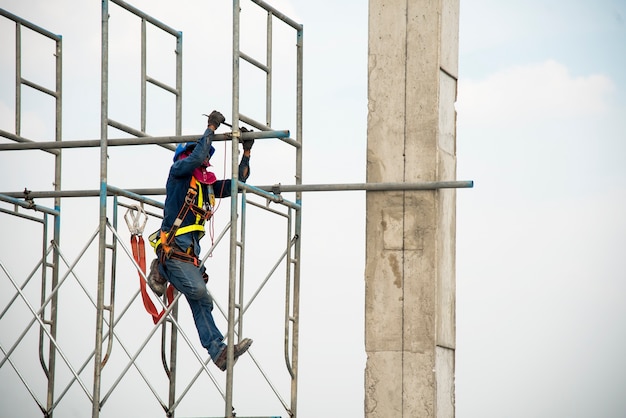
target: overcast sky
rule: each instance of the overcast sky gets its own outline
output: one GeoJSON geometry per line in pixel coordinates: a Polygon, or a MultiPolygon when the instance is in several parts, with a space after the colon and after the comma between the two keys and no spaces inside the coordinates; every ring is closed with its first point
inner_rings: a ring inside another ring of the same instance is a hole
{"type": "Polygon", "coordinates": [[[460,77],[458,99],[458,177],[475,179],[475,190],[458,193],[457,270],[457,411],[459,417],[560,417],[623,416],[626,412],[624,396],[626,363],[622,355],[626,344],[626,274],[624,254],[626,247],[626,155],[625,92],[626,3],[618,1],[538,1],[524,2],[462,1],[460,31],[460,77]]]}
{"type": "MultiPolygon", "coordinates": [[[[475,188],[457,191],[457,306],[456,411],[458,417],[614,417],[626,415],[626,302],[626,71],[626,4],[622,1],[531,1],[461,0],[457,138],[458,180],[475,180],[475,188]]],[[[299,417],[363,416],[364,336],[363,332],[365,220],[363,192],[324,192],[304,195],[299,417]]],[[[304,26],[304,183],[353,183],[365,181],[367,102],[367,1],[279,1],[269,2],[304,26]]],[[[201,115],[217,108],[231,118],[231,2],[137,0],[130,3],[184,34],[183,134],[202,133],[205,121],[201,115]]],[[[63,37],[63,139],[97,139],[100,133],[100,1],[0,0],[0,7],[63,37]]],[[[138,21],[111,4],[111,93],[109,117],[138,127],[138,21]]],[[[110,151],[109,183],[122,188],[163,187],[172,153],[152,146],[142,151],[128,147],[110,151]]],[[[266,369],[281,368],[282,352],[280,282],[251,314],[244,327],[266,369]]],[[[40,226],[0,213],[0,226],[11,239],[0,241],[0,261],[21,283],[41,255],[40,226]]],[[[52,189],[53,158],[38,152],[0,152],[0,192],[52,189]]],[[[59,340],[78,368],[93,345],[95,320],[85,299],[73,281],[62,295],[61,319],[85,315],[84,338],[76,340],[74,322],[64,326],[59,340]]],[[[62,250],[73,261],[97,227],[97,199],[64,201],[62,250]]],[[[288,110],[277,110],[272,124],[277,129],[295,129],[292,111],[295,34],[276,25],[276,48],[284,75],[275,82],[276,100],[288,110]]],[[[14,132],[14,25],[0,17],[0,129],[14,132]]],[[[290,152],[260,140],[253,151],[251,184],[293,183],[290,152]]],[[[156,416],[161,411],[136,373],[107,402],[100,416],[156,416]],[[130,392],[141,401],[124,398],[130,392]]],[[[63,189],[97,189],[99,185],[99,155],[97,150],[64,150],[63,189]]],[[[246,358],[236,368],[250,383],[240,383],[237,406],[239,415],[285,414],[262,386],[246,358]]],[[[23,31],[23,76],[50,88],[54,88],[52,46],[23,31]]],[[[52,102],[24,88],[22,135],[37,140],[53,139],[52,102]]],[[[210,381],[203,377],[177,412],[179,416],[218,415],[224,411],[210,381]]],[[[23,416],[38,416],[38,409],[7,363],[0,370],[0,403],[21,408],[23,416]]],[[[173,42],[156,32],[149,36],[149,73],[173,83],[173,42]]],[[[169,95],[150,90],[148,132],[153,135],[173,134],[173,101],[169,95]]],[[[22,303],[0,321],[0,345],[7,350],[31,318],[22,303]]],[[[13,357],[41,398],[46,398],[35,349],[21,347],[13,357]]],[[[251,13],[242,28],[244,51],[260,47],[265,18],[251,13]]],[[[82,417],[90,408],[83,391],[74,388],[58,407],[64,417],[82,417]]],[[[121,330],[145,339],[152,323],[137,302],[121,330]]],[[[136,288],[136,273],[120,253],[119,299],[125,301],[136,288]]],[[[242,83],[243,105],[258,116],[257,89],[264,81],[252,73],[242,83]]],[[[212,288],[218,300],[225,301],[222,253],[209,260],[212,288]]],[[[262,278],[281,250],[256,253],[245,273],[262,278]]],[[[163,378],[157,349],[141,361],[157,380],[163,378]]],[[[201,349],[186,304],[181,309],[181,321],[196,349],[201,349]]],[[[0,306],[4,307],[15,291],[0,271],[0,306]]],[[[83,281],[93,288],[93,263],[82,268],[83,281]]],[[[108,368],[124,365],[125,355],[118,347],[108,368]]],[[[215,220],[217,232],[229,216],[226,204],[215,220]]],[[[249,225],[270,224],[260,215],[251,215],[249,225]]],[[[277,374],[278,385],[288,399],[283,375],[277,374]]],[[[228,172],[219,158],[214,164],[218,174],[228,172]]],[[[91,391],[91,365],[83,375],[91,391]]],[[[63,388],[68,374],[63,363],[60,372],[63,388]]],[[[31,331],[26,338],[36,346],[38,336],[31,331]]],[[[120,219],[119,232],[128,238],[128,232],[120,219]]],[[[158,229],[158,221],[150,220],[147,230],[158,229]]],[[[28,287],[38,302],[36,282],[28,287]]],[[[273,231],[258,232],[267,241],[273,231]]],[[[220,159],[229,153],[218,146],[220,159]]],[[[110,129],[110,138],[123,136],[110,129]]],[[[36,203],[53,206],[48,199],[36,203]]]]}

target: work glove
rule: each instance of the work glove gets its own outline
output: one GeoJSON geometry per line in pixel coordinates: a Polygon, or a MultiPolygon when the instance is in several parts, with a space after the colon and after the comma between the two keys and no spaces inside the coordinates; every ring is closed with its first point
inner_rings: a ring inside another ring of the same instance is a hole
{"type": "MultiPolygon", "coordinates": [[[[254,139],[247,139],[242,141],[243,143],[243,147],[244,151],[250,151],[254,143],[254,139]]],[[[242,133],[249,132],[253,132],[245,127],[241,127],[240,130],[242,133]]]]}
{"type": "Polygon", "coordinates": [[[225,117],[219,112],[214,110],[208,117],[208,119],[207,126],[212,125],[216,128],[215,129],[219,128],[220,124],[224,122],[225,121],[225,117]]]}

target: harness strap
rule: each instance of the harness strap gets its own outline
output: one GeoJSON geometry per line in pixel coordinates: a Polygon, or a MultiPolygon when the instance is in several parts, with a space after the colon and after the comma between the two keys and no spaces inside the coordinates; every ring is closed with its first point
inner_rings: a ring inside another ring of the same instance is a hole
{"type": "Polygon", "coordinates": [[[173,248],[169,255],[166,255],[166,257],[180,260],[181,261],[188,262],[195,265],[197,267],[199,267],[200,263],[198,258],[195,255],[188,252],[184,252],[177,249],[178,248],[173,248]]]}
{"type": "MultiPolygon", "coordinates": [[[[200,265],[196,257],[181,251],[174,245],[174,237],[195,231],[200,232],[200,239],[205,233],[204,223],[211,218],[213,213],[211,209],[207,210],[203,209],[204,203],[202,188],[200,184],[194,176],[191,176],[190,185],[185,198],[185,202],[179,211],[170,231],[167,233],[161,229],[150,235],[149,239],[151,246],[156,250],[161,249],[165,257],[173,257],[183,261],[190,262],[197,266],[200,265]],[[196,219],[195,223],[181,227],[182,224],[189,211],[196,215],[196,219]],[[197,195],[197,206],[195,203],[197,195]]],[[[212,187],[213,186],[209,186],[209,200],[210,208],[214,206],[215,198],[212,187]]]]}
{"type": "MultiPolygon", "coordinates": [[[[143,277],[139,271],[140,291],[144,307],[148,313],[152,316],[154,324],[157,324],[166,311],[164,310],[158,312],[148,293],[144,277],[146,273],[145,244],[142,235],[131,234],[131,245],[133,256],[144,275],[143,277]]],[[[167,302],[168,307],[174,299],[174,287],[170,284],[166,290],[167,302]]]]}

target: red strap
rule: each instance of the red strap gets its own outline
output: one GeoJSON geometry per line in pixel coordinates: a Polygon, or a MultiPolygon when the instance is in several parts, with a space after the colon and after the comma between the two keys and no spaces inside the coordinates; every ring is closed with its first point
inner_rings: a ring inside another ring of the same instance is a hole
{"type": "MultiPolygon", "coordinates": [[[[146,282],[140,273],[138,273],[139,277],[140,287],[141,294],[144,306],[147,312],[152,316],[154,324],[158,322],[165,312],[165,310],[158,312],[147,291],[146,282]]],[[[131,245],[133,256],[145,276],[146,272],[145,244],[142,236],[133,234],[131,237],[131,245]]],[[[173,288],[170,283],[167,288],[166,292],[167,298],[167,305],[169,306],[174,299],[173,288]]]]}

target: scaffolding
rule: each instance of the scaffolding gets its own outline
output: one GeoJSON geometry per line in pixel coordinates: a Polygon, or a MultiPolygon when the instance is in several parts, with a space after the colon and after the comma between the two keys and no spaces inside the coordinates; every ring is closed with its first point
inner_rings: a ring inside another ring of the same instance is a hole
{"type": "MultiPolygon", "coordinates": [[[[0,130],[0,136],[9,142],[0,143],[0,151],[42,151],[54,156],[54,191],[2,192],[0,200],[10,208],[0,207],[0,216],[15,217],[42,225],[41,258],[22,282],[18,282],[7,261],[0,258],[0,280],[10,282],[15,292],[0,307],[0,326],[7,326],[12,310],[27,309],[30,316],[21,333],[0,344],[0,370],[11,368],[43,415],[50,418],[70,393],[83,398],[91,405],[91,417],[98,418],[112,397],[127,380],[142,382],[166,416],[172,417],[202,379],[209,379],[215,389],[212,396],[223,402],[224,417],[234,417],[246,398],[236,397],[232,344],[229,344],[229,360],[224,382],[209,366],[210,358],[195,349],[194,332],[179,325],[178,293],[171,302],[165,297],[155,300],[162,313],[142,341],[127,342],[122,334],[123,320],[131,308],[139,304],[140,288],[129,296],[118,290],[121,264],[131,264],[145,283],[145,272],[118,227],[123,216],[132,236],[141,236],[148,220],[159,219],[163,203],[151,197],[165,195],[165,189],[121,189],[109,183],[109,147],[157,145],[172,150],[176,144],[196,140],[200,135],[182,135],[182,33],[121,0],[102,0],[102,12],[100,139],[64,141],[62,131],[62,38],[1,8],[0,15],[14,22],[16,30],[15,132],[0,130]],[[135,128],[109,117],[109,4],[141,20],[141,85],[140,126],[135,128]],[[72,261],[61,248],[61,203],[64,198],[98,198],[98,225],[72,261]],[[21,72],[21,33],[23,27],[56,42],[56,88],[52,90],[24,78],[21,72]],[[63,291],[73,279],[77,283],[96,324],[94,346],[82,351],[68,346],[69,336],[59,337],[60,327],[73,328],[61,321],[57,313],[66,300],[63,291]],[[55,99],[55,141],[43,142],[23,137],[21,133],[21,86],[26,86],[55,99]],[[88,149],[99,150],[100,188],[89,190],[64,190],[61,183],[63,149],[88,149]],[[146,62],[147,30],[151,26],[176,39],[175,86],[149,76],[146,62]],[[146,129],[148,85],[174,95],[175,133],[171,136],[149,136],[146,129]],[[27,336],[33,328],[37,330],[36,346],[46,388],[41,390],[41,378],[35,382],[13,357],[29,340],[27,336]],[[164,373],[156,376],[138,360],[160,332],[160,360],[164,373]],[[76,267],[93,247],[96,252],[93,262],[97,267],[96,286],[81,279],[76,267]],[[182,349],[197,361],[197,370],[181,372],[179,363],[182,349]],[[41,282],[35,297],[28,293],[39,271],[41,282]],[[127,138],[109,138],[109,127],[124,132],[127,138]],[[53,209],[35,203],[35,199],[54,199],[53,209]],[[108,371],[112,362],[117,362],[116,374],[108,371]]],[[[245,313],[280,270],[283,274],[283,345],[284,370],[280,377],[288,382],[276,383],[264,369],[252,350],[247,354],[288,417],[297,417],[302,195],[304,191],[385,190],[431,190],[445,188],[472,187],[472,182],[448,182],[312,185],[302,184],[302,142],[303,26],[263,1],[251,0],[246,3],[266,13],[265,60],[240,50],[240,0],[233,0],[232,132],[215,136],[215,141],[231,141],[231,181],[230,219],[204,255],[202,262],[206,262],[223,240],[228,242],[228,300],[226,309],[215,303],[227,320],[226,340],[233,343],[243,335],[245,313]],[[252,186],[238,180],[238,144],[245,139],[275,139],[295,150],[295,185],[252,186]],[[290,130],[272,129],[273,49],[273,26],[275,21],[295,31],[296,62],[295,111],[295,137],[290,130]],[[258,210],[279,219],[283,226],[283,250],[252,293],[243,292],[250,280],[246,274],[246,221],[248,210],[258,210]],[[259,121],[242,111],[240,101],[240,64],[242,60],[265,75],[265,121],[259,121]],[[248,124],[259,131],[241,132],[240,123],[248,124]],[[293,193],[293,200],[286,199],[285,193],[293,193]]]]}
{"type": "MultiPolygon", "coordinates": [[[[33,301],[24,291],[34,277],[34,272],[19,284],[4,262],[0,260],[4,280],[10,281],[16,292],[0,313],[0,323],[8,324],[8,313],[20,302],[27,306],[33,319],[8,347],[1,346],[0,369],[6,364],[11,366],[44,416],[51,416],[72,387],[78,386],[92,405],[92,417],[98,417],[107,401],[131,368],[139,374],[167,415],[174,416],[177,408],[201,374],[207,375],[223,400],[224,416],[234,416],[233,395],[234,377],[232,344],[228,344],[230,361],[224,386],[207,366],[211,359],[195,350],[192,340],[178,324],[178,293],[171,303],[158,299],[164,312],[139,348],[132,351],[116,330],[140,292],[138,291],[120,311],[116,286],[118,258],[125,255],[145,281],[145,273],[118,230],[119,210],[126,207],[125,219],[132,234],[141,236],[148,217],[160,217],[159,213],[145,210],[146,205],[161,209],[164,204],[148,196],[164,194],[164,190],[123,190],[108,183],[109,147],[115,146],[156,144],[171,149],[177,144],[196,140],[200,135],[182,135],[182,33],[121,0],[102,1],[101,96],[100,140],[63,141],[61,125],[62,115],[62,38],[1,8],[0,14],[16,24],[16,79],[15,132],[0,131],[0,135],[11,141],[0,145],[5,150],[42,150],[55,156],[55,189],[51,192],[8,193],[0,195],[0,201],[13,205],[13,209],[0,208],[3,214],[43,224],[42,257],[32,272],[41,271],[40,301],[33,301]],[[141,20],[141,120],[138,129],[109,117],[109,2],[141,20]],[[60,320],[57,315],[63,287],[72,276],[80,283],[74,268],[93,243],[97,243],[97,286],[95,299],[85,284],[81,286],[96,312],[96,337],[92,352],[82,362],[71,357],[66,346],[56,340],[60,320]],[[60,249],[61,202],[64,197],[99,197],[99,225],[74,261],[69,261],[60,249]],[[23,77],[21,71],[21,32],[23,27],[56,41],[56,90],[52,91],[23,77]],[[35,141],[22,136],[20,127],[22,85],[52,96],[56,102],[56,133],[54,142],[35,141]],[[61,157],[63,148],[100,148],[100,184],[97,190],[64,191],[61,184],[61,157]],[[154,27],[175,38],[175,86],[149,76],[146,66],[147,27],[154,27]],[[147,93],[148,84],[175,96],[175,132],[173,136],[153,137],[146,133],[147,93]],[[34,325],[39,331],[39,358],[48,386],[43,397],[11,358],[34,325]],[[151,376],[140,367],[137,360],[153,335],[162,333],[161,358],[167,381],[167,400],[163,398],[151,376]],[[198,361],[199,369],[183,389],[177,378],[177,362],[182,339],[198,361]],[[105,367],[120,346],[129,359],[117,377],[105,376],[105,367]],[[63,362],[72,376],[60,393],[56,375],[59,360],[63,362]],[[54,209],[34,204],[34,199],[54,198],[54,209]],[[109,138],[109,127],[129,134],[129,138],[109,138]],[[47,246],[49,217],[53,217],[53,238],[47,246]],[[22,213],[18,208],[34,210],[43,214],[39,217],[22,213]],[[92,382],[87,376],[90,369],[94,371],[92,382]]],[[[238,143],[246,139],[278,139],[296,149],[296,180],[301,182],[302,88],[302,26],[261,0],[249,2],[267,13],[266,56],[264,63],[239,49],[241,4],[236,0],[233,4],[233,46],[232,133],[216,135],[215,141],[230,141],[232,145],[231,219],[204,257],[203,263],[228,233],[230,238],[228,296],[226,341],[235,341],[242,336],[245,313],[280,265],[285,272],[284,361],[291,387],[289,396],[283,396],[251,352],[250,356],[289,416],[296,416],[297,383],[300,234],[300,193],[293,202],[280,195],[238,181],[238,143]],[[245,224],[248,207],[257,208],[284,219],[286,247],[272,269],[249,299],[244,299],[245,224]],[[296,117],[295,138],[291,138],[289,130],[272,130],[272,32],[275,19],[295,30],[297,54],[296,117]],[[239,64],[243,59],[264,73],[266,78],[265,121],[259,122],[241,112],[239,100],[239,64]],[[240,122],[246,123],[260,131],[241,133],[240,122]]]]}

